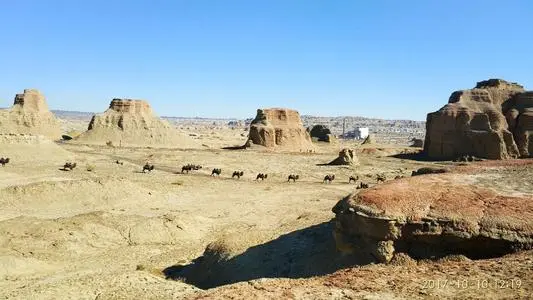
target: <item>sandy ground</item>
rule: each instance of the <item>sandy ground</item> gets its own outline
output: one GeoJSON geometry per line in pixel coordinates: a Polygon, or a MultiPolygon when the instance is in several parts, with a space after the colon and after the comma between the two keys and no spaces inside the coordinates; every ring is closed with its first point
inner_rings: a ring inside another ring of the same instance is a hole
{"type": "MultiPolygon", "coordinates": [[[[327,223],[334,216],[331,209],[339,199],[354,191],[355,186],[347,183],[349,175],[359,175],[364,181],[375,184],[375,174],[383,172],[390,178],[399,175],[408,175],[416,168],[433,164],[383,156],[398,150],[389,147],[359,155],[360,165],[354,167],[317,165],[333,160],[343,145],[320,145],[318,153],[287,154],[266,152],[261,150],[222,150],[220,146],[237,145],[242,138],[241,130],[228,130],[217,132],[208,131],[195,136],[206,145],[204,150],[140,149],[61,144],[61,148],[71,153],[79,167],[70,172],[60,170],[61,165],[44,157],[34,157],[12,162],[0,170],[0,299],[161,299],[218,296],[181,281],[166,279],[163,270],[176,265],[187,264],[201,255],[207,244],[225,237],[238,235],[244,248],[264,244],[294,232],[327,223]],[[186,163],[201,164],[203,169],[186,174],[177,173],[186,163]],[[334,173],[337,179],[331,184],[322,184],[324,175],[334,173]],[[156,166],[153,172],[141,173],[142,166],[147,162],[156,166]],[[295,183],[287,183],[287,174],[299,174],[301,179],[295,183]],[[210,177],[212,168],[223,168],[221,177],[210,177]],[[231,179],[233,170],[245,171],[242,179],[231,179]],[[268,173],[268,180],[255,182],[255,174],[268,173]]],[[[281,298],[350,298],[336,293],[330,294],[287,294],[281,298]]],[[[382,284],[381,294],[401,296],[401,292],[382,284]]],[[[277,294],[252,295],[242,292],[241,296],[278,298],[277,294]]],[[[318,279],[299,279],[299,289],[308,280],[314,287],[318,279]]],[[[520,276],[533,276],[531,272],[521,272],[520,276]]],[[[522,278],[524,286],[532,283],[522,278]]],[[[529,258],[525,266],[533,267],[529,258]]],[[[286,281],[279,279],[279,284],[286,285],[286,281]]],[[[505,297],[504,293],[493,295],[505,297]]]]}

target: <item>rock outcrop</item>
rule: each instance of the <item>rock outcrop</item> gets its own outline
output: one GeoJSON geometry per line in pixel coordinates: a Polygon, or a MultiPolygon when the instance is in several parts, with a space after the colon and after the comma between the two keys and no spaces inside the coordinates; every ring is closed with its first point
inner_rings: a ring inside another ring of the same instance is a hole
{"type": "Polygon", "coordinates": [[[332,131],[324,125],[316,125],[310,128],[309,127],[309,132],[312,139],[315,139],[320,142],[333,142],[335,139],[334,135],[330,132],[332,131]]]}
{"type": "MultiPolygon", "coordinates": [[[[475,170],[410,177],[391,181],[351,195],[340,201],[334,208],[336,228],[334,232],[338,249],[346,253],[356,253],[360,255],[370,255],[380,262],[388,262],[395,252],[404,252],[415,258],[441,257],[452,254],[461,254],[474,259],[494,257],[533,247],[533,197],[532,193],[515,196],[516,187],[507,187],[511,185],[524,185],[514,178],[518,166],[506,167],[502,165],[491,167],[487,165],[475,170]],[[491,173],[488,182],[494,189],[485,188],[482,184],[474,184],[481,174],[491,173]]],[[[520,166],[525,173],[530,166],[520,166]]]]}
{"type": "Polygon", "coordinates": [[[424,144],[424,149],[428,157],[435,159],[451,159],[463,155],[473,155],[477,157],[492,159],[505,159],[519,156],[526,157],[533,154],[533,143],[530,137],[533,131],[533,93],[525,91],[521,85],[498,79],[491,79],[484,81],[478,82],[475,88],[452,93],[447,104],[438,111],[428,114],[426,126],[426,136],[424,144]]]}
{"type": "Polygon", "coordinates": [[[249,139],[253,144],[260,145],[270,148],[293,152],[306,152],[314,150],[311,138],[309,134],[303,126],[299,113],[294,110],[278,108],[270,109],[258,109],[256,117],[250,124],[249,139]]]}
{"type": "Polygon", "coordinates": [[[119,146],[144,146],[178,148],[193,148],[197,147],[197,143],[190,138],[180,133],[167,122],[157,117],[153,112],[148,102],[142,100],[120,99],[113,99],[110,104],[109,109],[102,114],[94,115],[89,123],[88,130],[72,140],[74,142],[92,144],[105,144],[119,146]]]}
{"type": "Polygon", "coordinates": [[[32,89],[25,89],[23,93],[15,95],[14,104],[11,109],[0,110],[0,133],[9,134],[25,134],[42,135],[54,140],[61,139],[61,134],[60,123],[49,110],[44,96],[38,90],[32,89]]]}
{"type": "Polygon", "coordinates": [[[339,156],[328,164],[329,165],[356,165],[359,163],[355,150],[346,148],[344,149],[343,149],[339,152],[339,156]]]}
{"type": "Polygon", "coordinates": [[[410,141],[412,142],[411,147],[422,148],[423,148],[424,144],[424,140],[422,139],[414,138],[410,141]]]}

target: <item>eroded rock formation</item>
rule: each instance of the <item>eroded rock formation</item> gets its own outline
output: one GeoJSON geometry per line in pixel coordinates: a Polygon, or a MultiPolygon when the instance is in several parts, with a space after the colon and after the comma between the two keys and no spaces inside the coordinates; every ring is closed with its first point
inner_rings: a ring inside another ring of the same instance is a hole
{"type": "Polygon", "coordinates": [[[451,159],[463,155],[473,155],[477,157],[492,159],[505,159],[520,156],[530,156],[533,152],[533,144],[530,137],[533,131],[533,93],[525,91],[521,85],[498,79],[492,79],[478,82],[475,88],[452,93],[447,104],[438,111],[428,114],[426,126],[426,136],[424,146],[426,154],[432,159],[451,159]]]}
{"type": "Polygon", "coordinates": [[[339,156],[335,159],[328,164],[330,165],[357,165],[359,162],[357,158],[355,150],[351,149],[345,148],[339,152],[339,156]]]}
{"type": "Polygon", "coordinates": [[[461,254],[473,258],[482,258],[495,257],[520,250],[533,248],[533,195],[514,196],[516,187],[523,183],[517,182],[514,171],[521,169],[527,170],[530,166],[511,166],[499,165],[490,167],[481,167],[477,170],[410,177],[391,181],[349,196],[339,202],[333,209],[336,227],[334,233],[338,249],[346,253],[373,256],[378,262],[388,262],[395,252],[404,252],[415,258],[425,258],[440,257],[452,254],[461,254]],[[490,185],[495,189],[490,189],[471,183],[479,172],[490,173],[490,185]]]}
{"type": "Polygon", "coordinates": [[[324,142],[333,142],[335,138],[333,134],[332,136],[331,130],[324,125],[315,125],[310,128],[309,131],[311,138],[316,138],[317,141],[324,142]]]}
{"type": "Polygon", "coordinates": [[[306,152],[314,149],[310,135],[303,126],[299,113],[294,110],[277,108],[271,109],[258,109],[256,117],[250,124],[249,139],[254,144],[261,145],[270,148],[274,148],[282,150],[295,152],[302,151],[306,152]]]}
{"type": "Polygon", "coordinates": [[[14,104],[10,109],[4,110],[0,110],[0,133],[6,133],[42,135],[55,140],[61,138],[61,131],[59,122],[49,110],[44,96],[37,89],[25,89],[23,93],[15,95],[14,104]]]}
{"type": "Polygon", "coordinates": [[[120,146],[156,146],[176,148],[193,148],[197,146],[197,143],[187,136],[181,134],[167,122],[157,117],[153,112],[148,102],[142,100],[120,99],[113,99],[110,104],[109,108],[102,114],[94,115],[89,123],[88,130],[77,137],[72,141],[91,144],[106,144],[120,146]]]}

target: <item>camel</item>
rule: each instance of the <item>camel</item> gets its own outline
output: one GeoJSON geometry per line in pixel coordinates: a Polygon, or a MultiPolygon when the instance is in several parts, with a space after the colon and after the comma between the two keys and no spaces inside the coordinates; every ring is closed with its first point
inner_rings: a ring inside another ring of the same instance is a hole
{"type": "Polygon", "coordinates": [[[154,171],[154,165],[149,165],[147,162],[143,167],[143,171],[141,172],[146,173],[144,172],[148,170],[150,173],[153,169],[154,171]]]}
{"type": "Polygon", "coordinates": [[[370,186],[366,183],[360,182],[359,186],[356,187],[356,189],[365,189],[369,187],[370,186]]]}
{"type": "Polygon", "coordinates": [[[232,177],[232,178],[237,177],[239,180],[242,175],[243,177],[244,172],[242,171],[234,171],[232,177]]]}
{"type": "Polygon", "coordinates": [[[0,163],[3,167],[10,162],[10,159],[8,158],[0,158],[0,163]]]}
{"type": "Polygon", "coordinates": [[[295,181],[299,179],[299,175],[291,174],[288,176],[288,182],[290,182],[290,180],[293,180],[293,182],[297,182],[295,181]]]}
{"type": "Polygon", "coordinates": [[[72,163],[68,162],[64,164],[63,169],[63,170],[68,171],[72,171],[77,165],[76,163],[72,163]]]}
{"type": "Polygon", "coordinates": [[[268,174],[259,173],[256,178],[256,180],[262,179],[261,180],[267,179],[268,174]]]}
{"type": "Polygon", "coordinates": [[[325,176],[323,180],[323,183],[330,183],[335,179],[335,175],[334,174],[330,175],[329,174],[325,176]]]}
{"type": "Polygon", "coordinates": [[[182,172],[183,174],[186,170],[187,173],[192,170],[192,167],[189,165],[184,165],[186,166],[182,166],[181,174],[182,172]]]}
{"type": "Polygon", "coordinates": [[[211,176],[215,176],[216,175],[220,176],[220,175],[222,171],[220,168],[214,168],[212,171],[211,176]]]}
{"type": "Polygon", "coordinates": [[[184,171],[187,171],[187,173],[192,170],[198,170],[202,168],[202,167],[203,166],[199,165],[188,164],[183,166],[182,167],[181,173],[184,173],[184,171]]]}
{"type": "Polygon", "coordinates": [[[378,184],[380,182],[385,182],[386,180],[387,179],[385,174],[377,174],[376,179],[378,184]]]}
{"type": "Polygon", "coordinates": [[[354,183],[358,182],[356,181],[359,180],[359,176],[350,176],[349,178],[349,182],[350,184],[353,180],[354,183]]]}

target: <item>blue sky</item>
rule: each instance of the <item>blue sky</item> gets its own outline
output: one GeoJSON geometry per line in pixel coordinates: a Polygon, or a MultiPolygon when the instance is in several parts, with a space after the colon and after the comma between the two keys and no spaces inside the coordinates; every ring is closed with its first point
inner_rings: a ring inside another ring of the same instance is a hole
{"type": "Polygon", "coordinates": [[[258,107],[287,107],[297,109],[300,113],[326,116],[349,115],[387,118],[425,120],[427,112],[436,110],[445,104],[452,90],[471,88],[477,81],[496,77],[518,82],[533,90],[533,1],[450,0],[374,1],[251,0],[247,1],[219,0],[170,1],[66,0],[16,1],[0,0],[0,107],[11,106],[14,95],[26,88],[38,88],[45,94],[52,109],[100,112],[105,110],[113,97],[148,99],[158,115],[221,117],[253,117],[258,107]]]}

